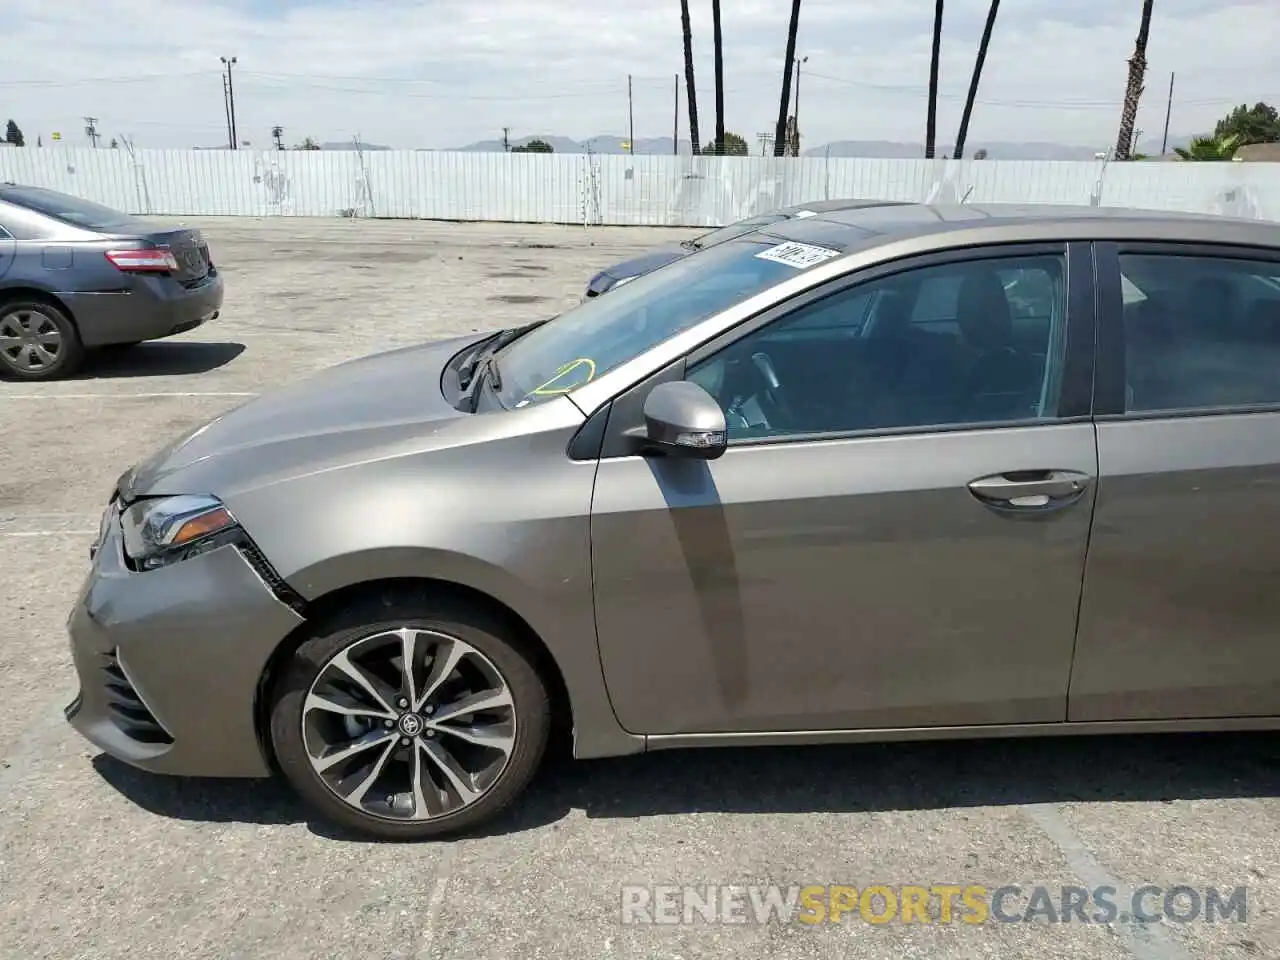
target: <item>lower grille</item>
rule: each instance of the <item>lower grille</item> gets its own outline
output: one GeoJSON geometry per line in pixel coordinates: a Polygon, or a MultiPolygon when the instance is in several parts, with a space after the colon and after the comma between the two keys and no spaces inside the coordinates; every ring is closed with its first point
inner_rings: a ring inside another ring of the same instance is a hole
{"type": "Polygon", "coordinates": [[[148,708],[134,687],[120,661],[117,651],[104,655],[105,687],[109,710],[112,720],[125,735],[139,742],[155,744],[172,744],[173,739],[148,708]]]}

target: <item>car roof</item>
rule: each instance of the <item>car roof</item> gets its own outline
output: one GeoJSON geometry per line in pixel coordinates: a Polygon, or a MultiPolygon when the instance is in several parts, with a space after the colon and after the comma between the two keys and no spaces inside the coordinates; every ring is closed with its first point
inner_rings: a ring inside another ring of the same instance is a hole
{"type": "Polygon", "coordinates": [[[814,217],[792,219],[765,226],[741,239],[807,242],[851,253],[914,237],[938,234],[938,246],[947,246],[945,234],[965,232],[965,242],[990,243],[1056,240],[1146,240],[1193,241],[1249,245],[1280,249],[1280,227],[1273,223],[1214,215],[1124,208],[1045,204],[937,204],[895,203],[817,211],[814,217]]]}
{"type": "Polygon", "coordinates": [[[851,210],[878,207],[914,205],[907,201],[898,201],[860,198],[840,198],[797,204],[783,208],[779,212],[793,218],[797,213],[808,212],[814,214],[845,210],[851,210]]]}

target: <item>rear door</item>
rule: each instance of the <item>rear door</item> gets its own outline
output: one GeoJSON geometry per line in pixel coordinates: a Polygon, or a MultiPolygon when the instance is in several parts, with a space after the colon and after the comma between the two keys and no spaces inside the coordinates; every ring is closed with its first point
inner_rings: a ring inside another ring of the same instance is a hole
{"type": "Polygon", "coordinates": [[[1087,564],[1069,703],[1070,720],[1216,718],[1280,714],[1280,358],[1280,253],[1265,250],[1165,244],[1098,244],[1101,313],[1096,398],[1100,480],[1087,564]]]}

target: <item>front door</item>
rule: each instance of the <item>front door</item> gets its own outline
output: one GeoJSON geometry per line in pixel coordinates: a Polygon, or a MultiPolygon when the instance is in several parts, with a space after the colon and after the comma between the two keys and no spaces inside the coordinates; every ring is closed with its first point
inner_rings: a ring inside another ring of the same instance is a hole
{"type": "Polygon", "coordinates": [[[731,447],[712,462],[621,456],[601,460],[593,503],[592,536],[598,631],[609,696],[624,728],[646,734],[820,730],[1063,721],[1097,466],[1088,402],[1093,331],[1091,266],[1087,254],[1040,246],[934,257],[835,290],[691,359],[686,377],[708,388],[727,411],[731,447]]]}
{"type": "Polygon", "coordinates": [[[16,253],[16,244],[12,236],[6,229],[3,223],[0,223],[0,280],[3,280],[13,263],[16,253]]]}
{"type": "Polygon", "coordinates": [[[1100,483],[1081,609],[1077,661],[1072,676],[1069,717],[1072,721],[1191,719],[1280,715],[1280,589],[1280,539],[1280,258],[1272,251],[1127,244],[1099,246],[1101,314],[1097,404],[1100,483]]]}

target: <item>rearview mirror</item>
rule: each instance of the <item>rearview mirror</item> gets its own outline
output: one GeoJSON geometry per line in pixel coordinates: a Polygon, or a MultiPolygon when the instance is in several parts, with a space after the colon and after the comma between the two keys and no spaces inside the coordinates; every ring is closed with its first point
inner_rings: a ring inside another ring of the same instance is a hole
{"type": "Polygon", "coordinates": [[[727,445],[727,431],[725,415],[719,404],[706,390],[694,383],[685,381],[659,383],[649,394],[644,403],[645,430],[644,437],[647,446],[654,452],[710,460],[722,455],[727,445]]]}

